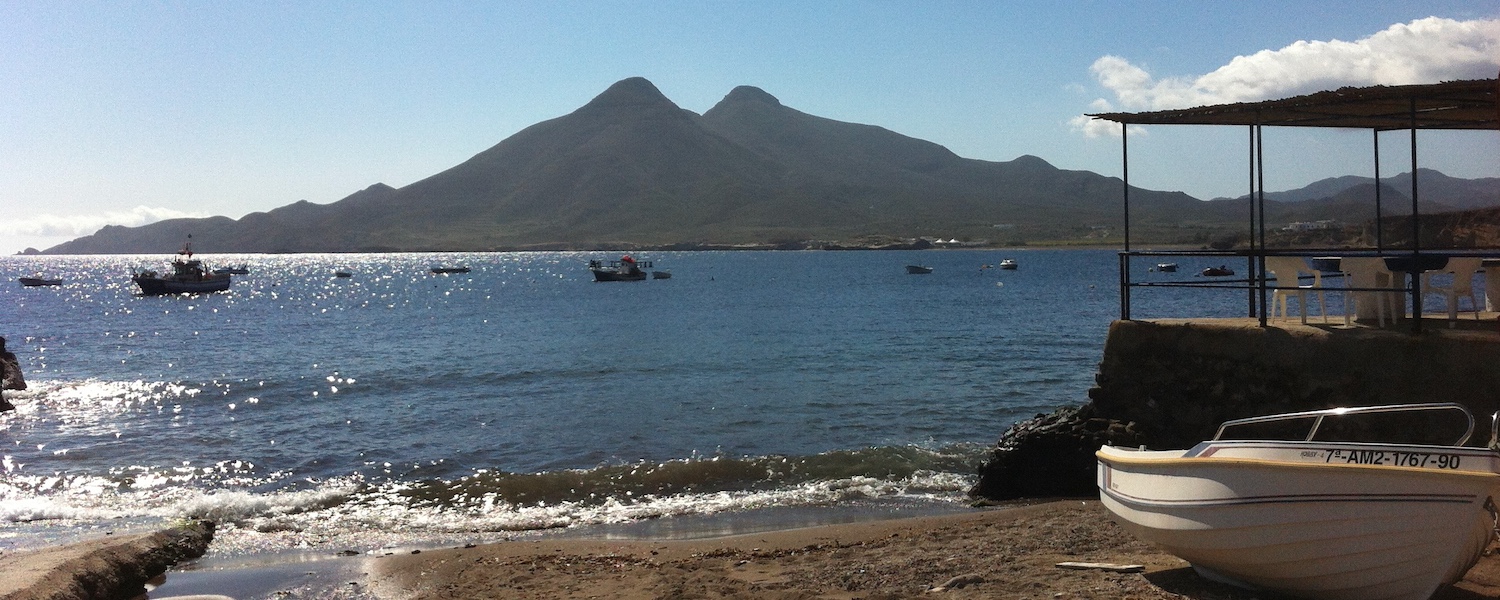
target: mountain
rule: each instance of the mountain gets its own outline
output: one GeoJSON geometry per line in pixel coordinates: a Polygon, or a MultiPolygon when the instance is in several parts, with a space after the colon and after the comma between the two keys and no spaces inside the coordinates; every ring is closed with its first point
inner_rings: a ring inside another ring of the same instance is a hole
{"type": "MultiPolygon", "coordinates": [[[[1431,169],[1418,169],[1418,192],[1423,202],[1429,201],[1457,210],[1464,210],[1500,206],[1500,178],[1461,179],[1452,177],[1431,169]]],[[[1313,200],[1321,200],[1340,195],[1357,186],[1373,191],[1374,177],[1343,176],[1320,180],[1302,188],[1278,192],[1266,192],[1266,200],[1287,203],[1295,203],[1313,200]]],[[[1412,181],[1411,172],[1383,178],[1382,201],[1392,191],[1406,200],[1408,208],[1412,181]]],[[[1246,195],[1235,199],[1217,198],[1213,201],[1245,201],[1246,195]]]]}
{"type": "MultiPolygon", "coordinates": [[[[572,113],[532,125],[457,165],[399,189],[378,183],[331,204],[296,203],[240,218],[175,219],[132,228],[112,226],[45,251],[50,254],[146,253],[174,251],[190,233],[198,252],[333,252],[670,247],[752,244],[798,247],[873,243],[922,236],[1018,243],[1030,240],[1106,240],[1121,225],[1121,180],[1085,171],[1062,170],[1033,155],[999,163],[963,158],[939,145],[874,126],[837,121],[797,111],[759,88],[738,86],[702,116],[676,106],[645,78],[629,78],[616,83],[572,113]]],[[[1132,232],[1141,239],[1195,242],[1212,231],[1244,220],[1229,203],[1202,202],[1184,194],[1131,188],[1132,232]]]]}

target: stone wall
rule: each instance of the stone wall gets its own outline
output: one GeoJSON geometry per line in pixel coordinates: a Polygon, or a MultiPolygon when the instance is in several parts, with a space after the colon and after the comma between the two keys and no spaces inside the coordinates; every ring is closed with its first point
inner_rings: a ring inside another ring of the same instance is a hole
{"type": "MultiPolygon", "coordinates": [[[[1049,489],[1091,491],[1094,479],[1092,452],[1101,443],[1183,449],[1213,436],[1219,424],[1234,418],[1337,407],[1426,402],[1459,402],[1469,407],[1476,417],[1476,431],[1470,445],[1485,444],[1489,438],[1490,415],[1500,409],[1500,326],[1490,322],[1453,331],[1438,325],[1419,335],[1396,329],[1325,327],[1260,327],[1254,319],[1225,320],[1119,321],[1112,323],[1089,402],[1066,415],[1054,413],[1015,426],[1003,436],[971,494],[979,498],[1000,499],[1045,495],[1049,489]],[[1063,430],[1076,432],[1072,455],[1054,437],[1063,430]],[[1027,480],[1043,472],[1052,483],[1039,487],[1027,480]],[[1048,437],[1031,433],[1046,430],[1048,437]]],[[[1424,429],[1413,422],[1381,426],[1404,430],[1424,429]]],[[[1420,436],[1424,431],[1381,431],[1385,434],[1420,436]]]]}

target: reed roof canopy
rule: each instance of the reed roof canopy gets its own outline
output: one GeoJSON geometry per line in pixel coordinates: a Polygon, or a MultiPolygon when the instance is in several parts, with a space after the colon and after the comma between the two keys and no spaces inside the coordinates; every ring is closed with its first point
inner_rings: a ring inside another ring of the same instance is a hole
{"type": "Polygon", "coordinates": [[[1100,113],[1087,116],[1129,125],[1225,125],[1317,127],[1373,129],[1377,131],[1415,129],[1448,130],[1500,130],[1500,105],[1496,102],[1500,91],[1500,79],[1482,79],[1417,85],[1352,87],[1275,100],[1203,106],[1194,108],[1134,113],[1100,113]]]}

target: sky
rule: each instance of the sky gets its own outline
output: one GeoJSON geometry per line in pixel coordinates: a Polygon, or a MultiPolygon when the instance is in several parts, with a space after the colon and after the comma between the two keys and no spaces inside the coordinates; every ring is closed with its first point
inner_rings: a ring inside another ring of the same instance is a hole
{"type": "MultiPolygon", "coordinates": [[[[962,157],[1001,162],[1033,154],[1060,168],[1118,176],[1123,172],[1119,126],[1083,117],[1090,112],[1154,110],[1277,98],[1351,85],[1395,85],[1496,77],[1500,70],[1500,4],[1492,0],[1095,1],[1043,2],[912,0],[676,0],[140,1],[0,0],[0,214],[0,254],[54,246],[111,224],[133,226],[181,216],[242,216],[298,202],[331,203],[378,182],[400,188],[456,165],[532,124],[570,113],[622,78],[644,76],[681,107],[702,114],[738,85],[758,86],[796,110],[831,119],[874,125],[943,145],[962,157]]],[[[1187,126],[1129,131],[1131,184],[1209,199],[1249,192],[1246,129],[1187,126]]],[[[1293,189],[1327,177],[1374,174],[1370,131],[1266,129],[1266,190],[1293,189]]],[[[1419,132],[1419,164],[1458,177],[1500,177],[1500,132],[1419,132]]],[[[1382,175],[1410,170],[1409,132],[1380,135],[1382,175]]]]}

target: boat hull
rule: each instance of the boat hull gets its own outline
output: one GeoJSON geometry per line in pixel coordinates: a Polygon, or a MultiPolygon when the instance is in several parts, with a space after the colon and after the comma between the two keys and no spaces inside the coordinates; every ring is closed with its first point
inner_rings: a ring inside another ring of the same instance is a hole
{"type": "Polygon", "coordinates": [[[607,269],[591,269],[596,282],[625,281],[643,281],[648,277],[645,271],[624,272],[607,269]]]}
{"type": "MultiPolygon", "coordinates": [[[[1458,581],[1475,562],[1493,535],[1492,498],[1500,494],[1500,475],[1482,470],[1385,466],[1365,464],[1334,464],[1325,453],[1322,464],[1237,457],[1190,456],[1190,452],[1137,451],[1106,447],[1098,452],[1101,501],[1124,529],[1190,562],[1203,576],[1254,589],[1266,589],[1303,597],[1340,600],[1426,600],[1440,587],[1458,581]]],[[[1410,446],[1361,446],[1368,452],[1413,452],[1410,446]]],[[[1420,447],[1424,456],[1457,456],[1450,448],[1420,447]]],[[[1330,450],[1308,442],[1299,452],[1313,454],[1330,450]]]]}
{"type": "Polygon", "coordinates": [[[906,270],[908,274],[930,274],[934,270],[930,267],[917,265],[907,265],[906,270]]]}
{"type": "Polygon", "coordinates": [[[143,295],[162,295],[188,293],[210,293],[228,290],[232,281],[231,275],[207,275],[200,279],[178,279],[158,277],[137,276],[132,278],[140,289],[143,295]]]}
{"type": "Polygon", "coordinates": [[[62,284],[61,280],[55,279],[47,279],[27,277],[23,277],[18,280],[24,287],[35,287],[58,286],[62,284]]]}

